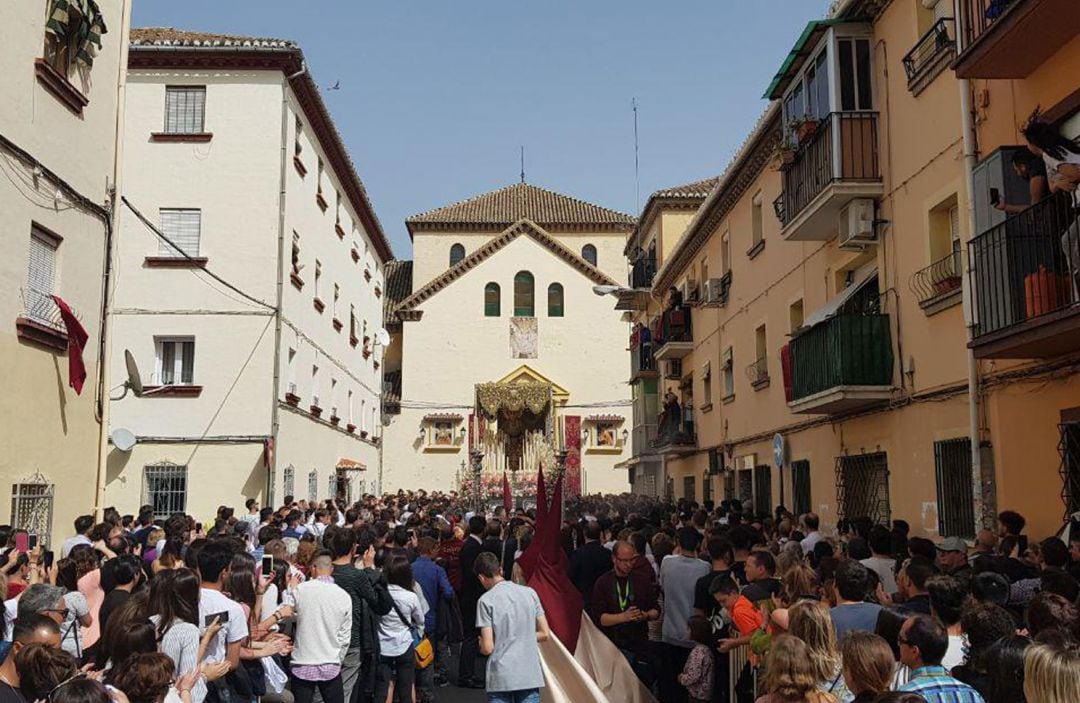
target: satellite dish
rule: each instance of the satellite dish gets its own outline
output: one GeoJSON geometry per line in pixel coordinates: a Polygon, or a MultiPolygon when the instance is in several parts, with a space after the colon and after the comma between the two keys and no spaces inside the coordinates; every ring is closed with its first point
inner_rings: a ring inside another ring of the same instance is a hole
{"type": "Polygon", "coordinates": [[[136,396],[141,396],[143,392],[143,387],[139,373],[139,370],[133,355],[127,348],[124,353],[125,355],[125,361],[128,378],[125,384],[127,388],[133,391],[136,396]]]}
{"type": "Polygon", "coordinates": [[[117,427],[110,434],[110,438],[114,446],[122,452],[128,452],[137,444],[137,439],[132,431],[123,427],[117,427]]]}
{"type": "Polygon", "coordinates": [[[391,340],[389,332],[384,328],[379,328],[375,334],[375,344],[380,346],[387,347],[390,345],[391,340]]]}

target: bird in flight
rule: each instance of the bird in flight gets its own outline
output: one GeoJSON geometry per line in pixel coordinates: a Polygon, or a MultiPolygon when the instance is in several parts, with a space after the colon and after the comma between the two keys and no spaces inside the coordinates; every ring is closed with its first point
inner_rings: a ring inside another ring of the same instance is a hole
{"type": "Polygon", "coordinates": [[[340,88],[340,79],[333,84],[333,85],[328,88],[328,90],[339,90],[340,88]]]}

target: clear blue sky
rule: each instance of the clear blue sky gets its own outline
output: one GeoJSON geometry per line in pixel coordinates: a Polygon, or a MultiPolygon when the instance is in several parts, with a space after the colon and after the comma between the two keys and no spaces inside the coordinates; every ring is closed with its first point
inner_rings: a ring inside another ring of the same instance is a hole
{"type": "Polygon", "coordinates": [[[323,93],[399,259],[412,256],[404,217],[518,181],[520,144],[525,146],[526,181],[636,215],[631,98],[639,105],[640,203],[654,190],[719,174],[766,105],[761,95],[807,21],[825,16],[829,0],[436,0],[182,0],[142,0],[134,4],[133,26],[171,26],[182,29],[286,38],[299,42],[316,79],[324,88],[340,80],[341,90],[323,93]]]}

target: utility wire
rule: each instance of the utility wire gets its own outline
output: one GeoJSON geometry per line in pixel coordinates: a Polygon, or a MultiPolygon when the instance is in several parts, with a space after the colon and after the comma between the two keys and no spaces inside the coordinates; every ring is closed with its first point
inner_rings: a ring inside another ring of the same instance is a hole
{"type": "MultiPolygon", "coordinates": [[[[149,229],[158,237],[164,241],[183,257],[189,260],[195,259],[184,251],[151,222],[136,208],[130,202],[125,196],[121,196],[122,203],[149,229]]],[[[251,302],[276,312],[276,307],[254,297],[245,292],[205,267],[200,269],[219,283],[251,302]]]]}

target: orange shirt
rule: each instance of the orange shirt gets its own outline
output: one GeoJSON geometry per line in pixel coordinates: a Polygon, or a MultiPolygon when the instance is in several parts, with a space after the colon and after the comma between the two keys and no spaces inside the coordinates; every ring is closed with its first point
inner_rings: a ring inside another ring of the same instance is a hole
{"type": "Polygon", "coordinates": [[[744,596],[740,595],[730,612],[733,624],[741,636],[745,637],[750,635],[755,631],[761,628],[763,622],[760,611],[755,607],[751,601],[744,596]]]}

